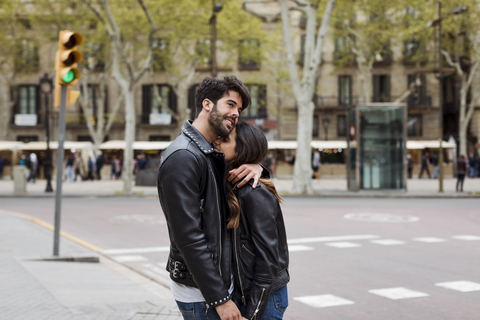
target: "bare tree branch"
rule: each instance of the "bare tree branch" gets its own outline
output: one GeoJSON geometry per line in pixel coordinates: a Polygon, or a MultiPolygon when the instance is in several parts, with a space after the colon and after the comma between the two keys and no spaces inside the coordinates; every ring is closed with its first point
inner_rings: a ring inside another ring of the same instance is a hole
{"type": "MultiPolygon", "coordinates": [[[[456,62],[453,62],[448,52],[444,50],[441,51],[444,56],[445,57],[447,62],[450,66],[455,67],[457,71],[460,76],[463,76],[464,74],[463,69],[462,71],[460,63],[456,62]]],[[[439,71],[441,71],[440,69],[439,71]]],[[[440,67],[441,69],[441,66],[440,67]]]]}
{"type": "Polygon", "coordinates": [[[281,0],[281,5],[282,9],[281,12],[282,20],[282,24],[284,32],[284,43],[285,49],[287,56],[287,62],[290,76],[292,85],[293,92],[295,96],[297,101],[300,100],[301,95],[300,88],[300,84],[298,76],[297,69],[294,56],[292,42],[291,44],[292,39],[291,35],[289,14],[288,5],[288,0],[281,0]]]}

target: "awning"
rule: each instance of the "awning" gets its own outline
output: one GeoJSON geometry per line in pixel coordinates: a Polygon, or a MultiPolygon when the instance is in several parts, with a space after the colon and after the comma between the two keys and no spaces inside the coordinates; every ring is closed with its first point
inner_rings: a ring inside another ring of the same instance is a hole
{"type": "Polygon", "coordinates": [[[19,150],[24,143],[23,142],[13,141],[0,141],[0,150],[10,150],[12,151],[19,150]]]}
{"type": "MultiPolygon", "coordinates": [[[[163,150],[167,148],[171,143],[171,141],[135,141],[133,144],[133,150],[163,150]]],[[[112,140],[101,144],[98,149],[106,150],[110,150],[119,149],[123,150],[125,147],[125,140],[112,140]]]]}
{"type": "MultiPolygon", "coordinates": [[[[65,141],[64,144],[64,148],[65,150],[74,149],[78,150],[87,149],[92,149],[93,146],[91,142],[87,141],[65,141]]],[[[21,146],[20,150],[46,150],[47,146],[47,145],[46,141],[35,141],[31,142],[25,143],[21,146]]],[[[54,150],[58,149],[58,141],[50,141],[49,145],[50,149],[54,150]]]]}
{"type": "MultiPolygon", "coordinates": [[[[439,147],[439,140],[408,140],[407,143],[407,149],[423,149],[427,148],[432,149],[438,149],[439,147]]],[[[455,143],[444,141],[442,143],[442,148],[446,149],[450,149],[455,148],[457,147],[455,143]]]]}

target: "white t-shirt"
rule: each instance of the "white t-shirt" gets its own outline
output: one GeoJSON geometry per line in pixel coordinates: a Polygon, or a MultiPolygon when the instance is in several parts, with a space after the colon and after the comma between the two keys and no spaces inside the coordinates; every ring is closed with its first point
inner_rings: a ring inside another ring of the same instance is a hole
{"type": "MultiPolygon", "coordinates": [[[[202,302],[206,302],[200,290],[196,288],[184,285],[176,282],[170,279],[170,284],[171,290],[175,300],[180,302],[187,303],[202,302]]],[[[233,274],[231,277],[231,285],[228,291],[231,296],[233,289],[233,274]]]]}

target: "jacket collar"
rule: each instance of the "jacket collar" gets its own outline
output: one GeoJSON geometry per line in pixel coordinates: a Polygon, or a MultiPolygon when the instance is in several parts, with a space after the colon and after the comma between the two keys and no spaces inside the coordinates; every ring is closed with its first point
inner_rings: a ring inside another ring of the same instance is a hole
{"type": "Polygon", "coordinates": [[[183,133],[195,143],[204,154],[209,154],[214,152],[214,148],[212,146],[198,130],[192,125],[192,121],[191,120],[187,120],[181,129],[183,133]]]}

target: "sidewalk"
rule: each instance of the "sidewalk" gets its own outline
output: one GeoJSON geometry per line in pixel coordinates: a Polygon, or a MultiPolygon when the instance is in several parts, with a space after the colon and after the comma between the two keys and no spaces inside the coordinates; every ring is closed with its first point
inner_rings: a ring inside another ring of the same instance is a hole
{"type": "MultiPolygon", "coordinates": [[[[137,320],[144,319],[167,320],[182,319],[173,299],[170,290],[106,258],[100,257],[100,263],[45,261],[41,258],[51,258],[53,250],[53,233],[46,229],[26,219],[0,212],[0,284],[0,301],[1,319],[37,320],[41,319],[62,320],[71,319],[75,320],[114,319],[137,320]]],[[[96,257],[94,253],[81,246],[62,237],[60,257],[96,257]]]]}
{"type": "MultiPolygon", "coordinates": [[[[465,179],[463,193],[455,192],[456,179],[444,179],[444,193],[438,193],[439,184],[438,180],[430,179],[409,179],[407,182],[407,191],[395,191],[383,190],[379,191],[371,190],[364,190],[357,192],[347,191],[347,181],[344,179],[322,179],[312,180],[312,185],[315,192],[314,196],[325,197],[372,197],[395,198],[453,198],[480,197],[480,179],[465,179]]],[[[125,196],[122,191],[124,183],[120,180],[104,180],[96,181],[78,181],[74,183],[63,183],[62,188],[62,195],[65,197],[96,197],[125,196]]],[[[0,180],[0,197],[24,196],[31,197],[55,197],[55,192],[45,194],[46,180],[37,180],[36,184],[30,183],[27,184],[27,195],[17,195],[12,191],[14,190],[13,181],[9,180],[0,180]]],[[[276,179],[275,184],[281,195],[287,196],[292,194],[293,179],[276,179]]],[[[138,196],[157,197],[157,187],[139,187],[132,185],[133,196],[138,196]]],[[[57,186],[52,181],[52,185],[55,191],[57,186]]]]}

